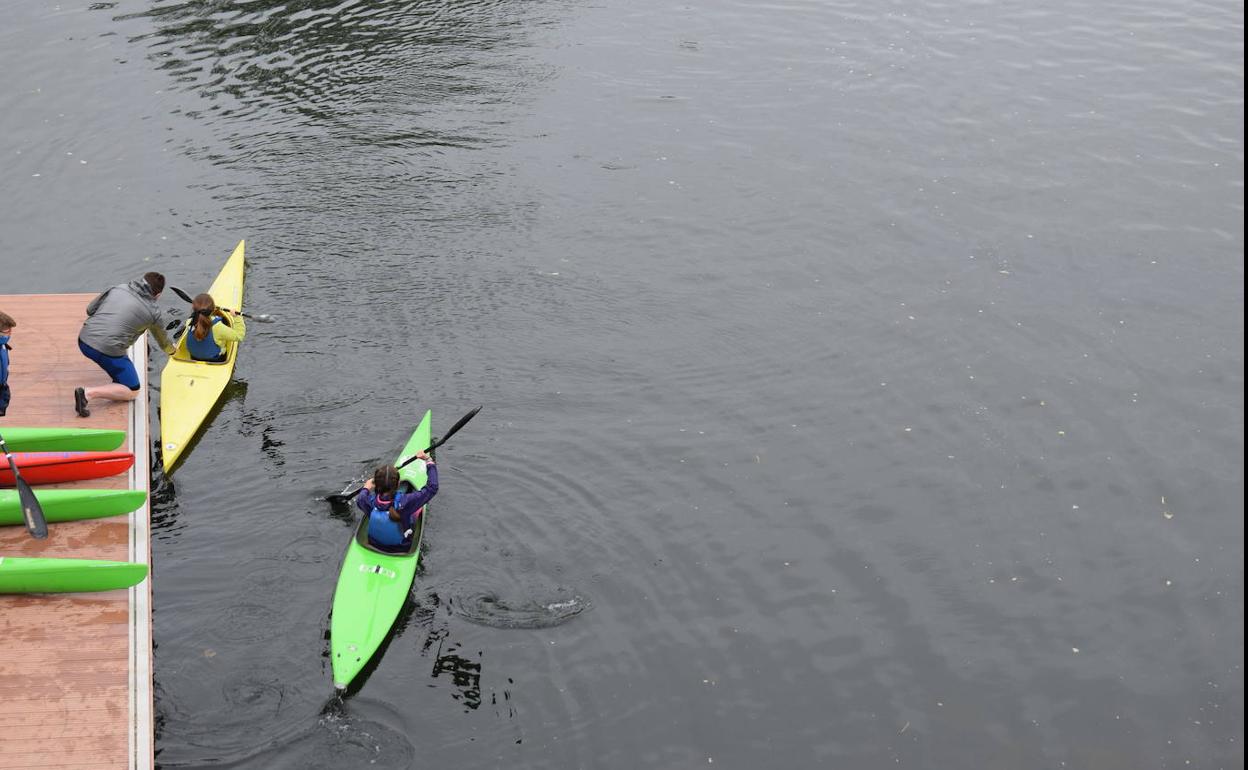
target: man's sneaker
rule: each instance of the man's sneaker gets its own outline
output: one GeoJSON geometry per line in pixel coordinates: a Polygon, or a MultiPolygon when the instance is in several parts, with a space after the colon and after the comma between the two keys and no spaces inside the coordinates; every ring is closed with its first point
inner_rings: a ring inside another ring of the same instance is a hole
{"type": "Polygon", "coordinates": [[[90,411],[87,406],[88,401],[85,395],[85,389],[82,387],[77,387],[74,392],[75,410],[78,416],[85,418],[90,416],[90,411]]]}

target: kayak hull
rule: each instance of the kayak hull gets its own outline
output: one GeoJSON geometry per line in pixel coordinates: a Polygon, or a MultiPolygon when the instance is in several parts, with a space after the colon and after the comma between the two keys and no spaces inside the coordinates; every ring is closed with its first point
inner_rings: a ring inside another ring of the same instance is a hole
{"type": "MultiPolygon", "coordinates": [[[[141,507],[148,497],[145,490],[53,489],[35,490],[46,521],[53,523],[101,518],[129,513],[141,507]]],[[[25,524],[18,492],[12,489],[0,489],[0,526],[11,525],[21,525],[25,524]]]]}
{"type": "Polygon", "coordinates": [[[146,578],[148,570],[147,565],[139,563],[73,559],[0,557],[0,594],[87,592],[105,591],[131,587],[146,578]]]}
{"type": "MultiPolygon", "coordinates": [[[[331,659],[335,688],[345,689],[369,662],[388,635],[409,594],[419,562],[424,523],[428,514],[427,509],[418,519],[417,531],[413,533],[411,550],[405,554],[380,553],[367,547],[367,517],[362,517],[348,546],[334,594],[330,633],[331,659]]],[[[431,412],[427,412],[394,463],[398,465],[431,445],[431,412]]],[[[400,479],[415,489],[423,488],[426,481],[425,462],[417,461],[400,470],[400,479]]]]}
{"type": "MultiPolygon", "coordinates": [[[[107,477],[127,471],[134,464],[134,456],[130,452],[13,452],[12,456],[24,480],[30,485],[59,483],[107,477]]],[[[6,462],[0,465],[0,486],[13,486],[15,482],[12,471],[6,462]]]]}
{"type": "Polygon", "coordinates": [[[118,449],[124,443],[126,435],[124,431],[118,430],[63,428],[26,427],[5,427],[0,433],[11,451],[47,452],[52,451],[110,451],[118,449]]]}
{"type": "MultiPolygon", "coordinates": [[[[164,469],[167,473],[175,466],[209,416],[231,379],[238,353],[236,344],[227,346],[225,362],[217,363],[192,360],[186,348],[186,337],[191,328],[189,321],[186,330],[178,342],[176,352],[168,361],[162,371],[160,391],[161,454],[164,469]]],[[[240,241],[208,290],[219,306],[235,310],[242,310],[245,260],[245,241],[240,241]]]]}

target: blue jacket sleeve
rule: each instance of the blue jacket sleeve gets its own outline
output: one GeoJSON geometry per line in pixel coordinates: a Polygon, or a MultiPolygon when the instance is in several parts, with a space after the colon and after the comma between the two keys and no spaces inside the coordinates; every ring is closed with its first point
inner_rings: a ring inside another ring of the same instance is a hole
{"type": "Polygon", "coordinates": [[[364,489],[356,496],[355,501],[357,507],[364,513],[371,513],[375,502],[374,494],[369,489],[364,489]]]}

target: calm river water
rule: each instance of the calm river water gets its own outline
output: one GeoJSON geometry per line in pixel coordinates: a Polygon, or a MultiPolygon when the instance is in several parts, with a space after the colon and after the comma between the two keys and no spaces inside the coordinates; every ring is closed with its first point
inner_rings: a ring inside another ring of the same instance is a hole
{"type": "Polygon", "coordinates": [[[159,486],[154,525],[157,759],[162,768],[1232,768],[1244,766],[1244,32],[1242,4],[1228,0],[1056,2],[914,0],[399,2],[47,2],[7,0],[0,29],[0,292],[96,291],[155,266],[181,286],[205,287],[238,239],[248,239],[248,308],[280,319],[253,327],[225,403],[186,463],[159,486]],[[424,562],[395,633],[360,685],[335,702],[327,660],[330,602],[352,521],[320,501],[394,455],[427,407],[436,432],[479,403],[484,411],[441,451],[444,487],[430,513],[424,562]]]}

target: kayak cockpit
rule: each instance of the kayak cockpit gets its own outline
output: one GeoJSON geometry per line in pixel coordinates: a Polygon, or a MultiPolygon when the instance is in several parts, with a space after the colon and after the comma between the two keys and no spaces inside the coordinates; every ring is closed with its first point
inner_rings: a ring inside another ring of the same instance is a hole
{"type": "Polygon", "coordinates": [[[233,363],[236,353],[237,343],[228,342],[223,346],[224,354],[223,359],[215,361],[200,360],[192,357],[187,347],[187,339],[190,333],[190,322],[189,318],[187,327],[177,343],[175,352],[171,358],[176,361],[197,364],[203,364],[211,366],[221,366],[233,363]]]}
{"type": "MultiPolygon", "coordinates": [[[[416,520],[408,550],[402,551],[394,551],[381,549],[370,543],[368,538],[369,516],[364,514],[357,528],[355,538],[357,543],[363,548],[371,552],[387,556],[404,558],[416,555],[419,551],[423,531],[424,511],[423,506],[416,520]]],[[[410,492],[412,488],[405,480],[400,487],[403,492],[410,492]]]]}

